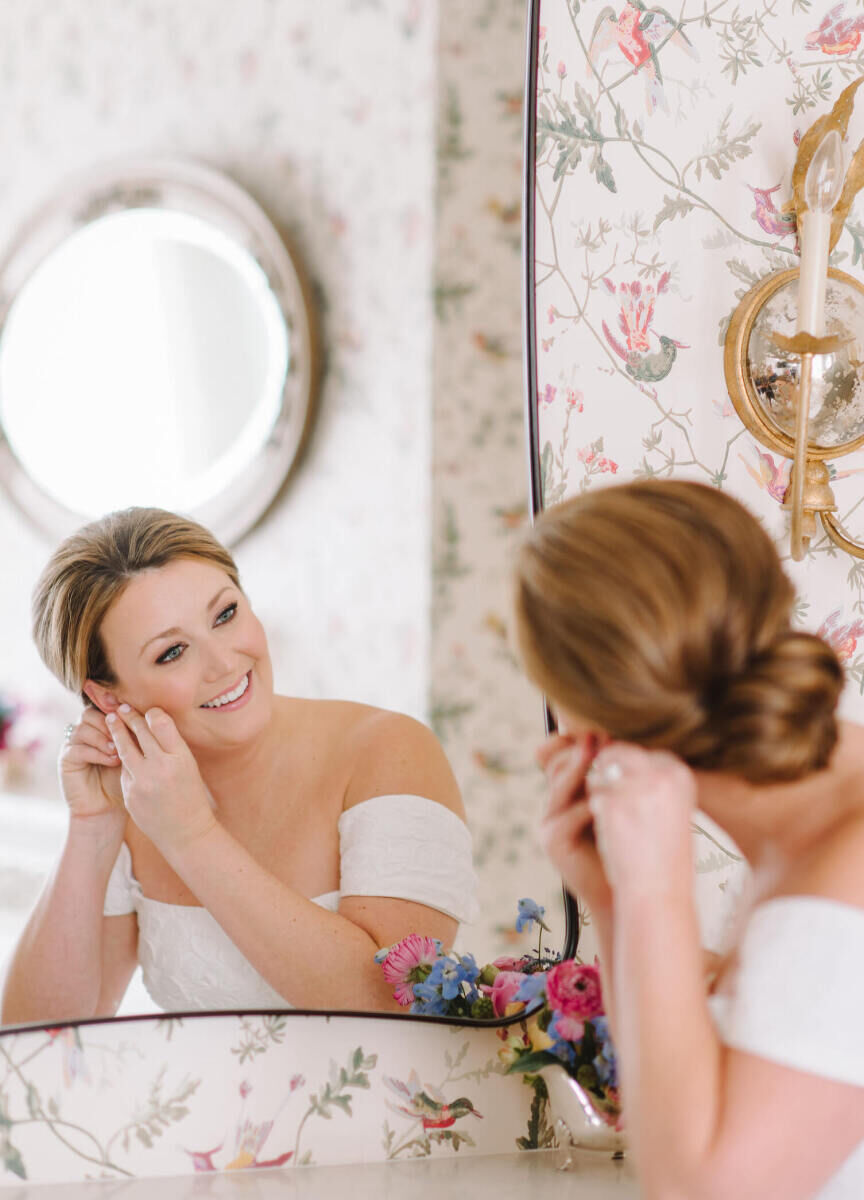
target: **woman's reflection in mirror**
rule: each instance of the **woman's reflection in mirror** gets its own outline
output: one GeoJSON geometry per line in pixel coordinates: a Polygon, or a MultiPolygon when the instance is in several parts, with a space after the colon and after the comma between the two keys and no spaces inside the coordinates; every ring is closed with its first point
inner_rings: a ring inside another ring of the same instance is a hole
{"type": "Polygon", "coordinates": [[[166,1011],[286,1007],[394,1011],[398,1008],[374,958],[376,951],[416,931],[452,944],[459,922],[475,918],[475,876],[459,788],[437,740],[425,726],[406,716],[357,703],[276,695],[267,639],[227,550],[201,525],[160,509],[131,508],[87,525],[57,548],[38,581],[33,598],[34,639],[47,667],[85,702],[61,750],[58,774],[70,816],[65,847],[17,945],[4,985],[4,1022],[49,1021],[115,1014],[137,964],[155,1004],[166,1011]]]}

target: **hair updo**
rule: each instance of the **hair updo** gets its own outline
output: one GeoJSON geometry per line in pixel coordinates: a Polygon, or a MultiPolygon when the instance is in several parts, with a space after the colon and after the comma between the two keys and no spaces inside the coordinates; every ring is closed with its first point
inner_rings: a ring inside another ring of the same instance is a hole
{"type": "Polygon", "coordinates": [[[163,566],[179,558],[204,559],[223,569],[238,589],[241,583],[233,557],[205,527],[187,518],[156,508],[135,507],[115,512],[85,526],[62,542],[50,559],[37,582],[32,599],[33,638],[42,660],[59,681],[90,703],[82,689],[87,678],[106,685],[117,683],[100,634],[103,618],[129,582],[138,573],[163,566]]]}
{"type": "Polygon", "coordinates": [[[826,766],[837,738],[836,708],[845,678],[837,656],[821,638],[791,629],[794,589],[782,569],[774,545],[756,519],[739,503],[715,488],[691,482],[646,480],[588,492],[545,511],[520,548],[516,564],[515,599],[517,638],[527,672],[555,703],[618,739],[672,752],[697,769],[731,772],[756,783],[795,780],[826,766]]]}

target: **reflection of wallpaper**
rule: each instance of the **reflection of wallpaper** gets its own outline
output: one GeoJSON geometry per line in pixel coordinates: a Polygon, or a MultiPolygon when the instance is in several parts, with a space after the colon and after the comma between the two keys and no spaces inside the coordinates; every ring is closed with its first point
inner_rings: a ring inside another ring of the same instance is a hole
{"type": "MultiPolygon", "coordinates": [[[[95,0],[91,5],[35,0],[4,12],[0,59],[4,112],[0,135],[0,242],[5,242],[34,204],[52,195],[67,174],[122,155],[191,156],[226,173],[248,189],[295,242],[318,294],[328,359],[319,417],[306,462],[277,507],[237,551],[246,584],[269,631],[280,687],[314,695],[338,694],[423,714],[427,689],[428,505],[430,302],[428,283],[433,232],[434,11],[408,0],[377,4],[339,0],[317,7],[300,0],[170,3],[166,0],[95,0]]],[[[25,636],[29,587],[49,549],[4,502],[0,507],[0,531],[7,563],[0,605],[5,638],[1,684],[42,693],[51,688],[25,636]]]]}
{"type": "Polygon", "coordinates": [[[432,714],[464,788],[481,867],[483,923],[463,936],[466,944],[509,948],[516,899],[531,894],[557,913],[553,945],[563,941],[559,885],[535,847],[533,830],[544,792],[532,752],[543,735],[541,700],[520,676],[508,644],[508,564],[515,537],[528,516],[522,391],[520,234],[521,154],[521,104],[524,81],[524,0],[486,0],[466,5],[458,0],[441,0],[440,11],[437,274],[435,291],[438,320],[434,362],[432,714]]]}
{"type": "MultiPolygon", "coordinates": [[[[689,477],[729,489],[761,517],[788,557],[785,516],[779,508],[788,475],[788,463],[764,451],[745,433],[726,396],[722,365],[722,336],[738,298],[766,273],[796,264],[795,238],[780,210],[788,198],[797,137],[832,104],[847,81],[861,71],[857,32],[839,39],[836,31],[855,6],[827,2],[737,6],[730,0],[684,0],[678,28],[660,7],[649,20],[630,2],[614,9],[544,0],[540,15],[536,250],[538,383],[545,501],[634,476],[689,477]]],[[[789,566],[800,593],[799,620],[831,638],[849,668],[846,713],[860,716],[864,657],[856,645],[864,630],[864,569],[820,537],[803,564],[789,566]]],[[[696,851],[706,918],[713,928],[721,919],[722,897],[737,887],[737,869],[721,845],[699,835],[696,851]]],[[[858,510],[864,459],[860,454],[839,461],[835,478],[840,514],[857,537],[864,531],[858,510]]],[[[853,212],[832,262],[860,275],[864,228],[853,212]]],[[[853,119],[852,136],[860,139],[864,119],[853,119]]]]}

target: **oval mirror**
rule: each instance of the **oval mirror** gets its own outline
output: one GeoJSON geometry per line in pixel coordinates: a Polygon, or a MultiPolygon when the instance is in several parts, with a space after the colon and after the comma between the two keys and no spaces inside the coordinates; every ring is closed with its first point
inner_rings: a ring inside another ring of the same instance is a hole
{"type": "Polygon", "coordinates": [[[153,505],[193,515],[228,543],[238,540],[269,506],[299,453],[312,416],[313,354],[311,324],[298,271],[283,241],[260,207],[239,187],[214,171],[187,163],[153,162],[109,168],[65,188],[62,197],[45,206],[18,236],[0,267],[0,481],[24,513],[52,538],[63,536],[86,520],[129,505],[153,505]]]}

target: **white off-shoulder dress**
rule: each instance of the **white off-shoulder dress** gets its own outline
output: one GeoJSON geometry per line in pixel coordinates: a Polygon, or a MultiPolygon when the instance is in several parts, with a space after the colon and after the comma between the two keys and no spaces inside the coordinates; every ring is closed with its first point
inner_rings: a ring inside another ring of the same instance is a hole
{"type": "MultiPolygon", "coordinates": [[[[477,885],[470,832],[462,820],[444,805],[416,795],[388,795],[369,799],[344,811],[338,821],[340,844],[340,889],[311,899],[320,906],[335,913],[342,896],[374,896],[408,900],[437,910],[468,924],[477,917],[477,885]]],[[[185,1011],[292,1007],[268,984],[204,907],[167,904],[145,896],[133,875],[130,851],[123,843],[107,886],[104,910],[106,916],[136,913],[138,925],[138,955],[145,987],[156,1004],[165,1011],[185,1011]]]]}
{"type": "MultiPolygon", "coordinates": [[[[722,1041],[731,1047],[812,1075],[864,1087],[864,910],[841,902],[813,896],[786,896],[759,903],[749,917],[737,949],[738,961],[729,995],[721,992],[710,997],[712,1015],[722,1041]]],[[[864,1130],[860,1144],[820,1192],[817,1200],[864,1200],[864,1130]]],[[[800,1138],[818,1137],[818,1112],[814,1112],[813,1129],[800,1131],[800,1138]]]]}

